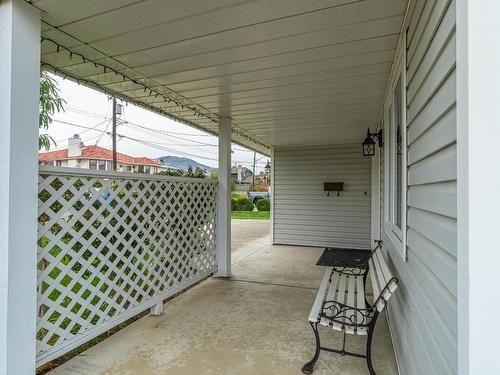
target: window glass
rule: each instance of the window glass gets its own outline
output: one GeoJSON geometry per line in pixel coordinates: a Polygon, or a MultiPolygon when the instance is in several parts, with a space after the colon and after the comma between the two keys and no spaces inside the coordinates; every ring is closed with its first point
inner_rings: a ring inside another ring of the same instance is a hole
{"type": "Polygon", "coordinates": [[[113,165],[112,161],[106,161],[106,170],[111,171],[113,170],[113,165]]]}
{"type": "Polygon", "coordinates": [[[97,160],[93,159],[92,159],[90,160],[89,161],[89,169],[93,170],[97,170],[97,160]]]}
{"type": "Polygon", "coordinates": [[[391,153],[394,142],[394,138],[393,127],[394,122],[393,105],[391,104],[389,108],[389,129],[388,133],[389,137],[388,144],[390,152],[389,157],[389,179],[390,183],[389,190],[389,197],[388,202],[389,206],[388,209],[389,219],[392,223],[394,220],[394,204],[393,191],[393,187],[391,182],[393,178],[392,177],[394,169],[394,162],[392,152],[391,153]]]}
{"type": "MultiPolygon", "coordinates": [[[[388,155],[389,159],[388,168],[388,176],[389,180],[388,191],[388,219],[400,232],[402,229],[402,214],[404,173],[403,156],[403,130],[404,125],[403,120],[404,113],[402,91],[401,76],[395,85],[392,97],[392,101],[388,110],[388,148],[389,146],[388,155]]],[[[394,232],[398,237],[402,237],[401,233],[394,232]]]]}
{"type": "Polygon", "coordinates": [[[150,166],[146,166],[145,165],[144,170],[146,174],[150,174],[151,172],[151,170],[150,166]]]}
{"type": "Polygon", "coordinates": [[[102,160],[99,160],[98,163],[98,169],[101,170],[106,170],[106,161],[102,160]]]}
{"type": "Polygon", "coordinates": [[[396,226],[401,229],[401,215],[402,193],[402,180],[403,174],[402,167],[403,169],[402,160],[402,128],[403,124],[402,117],[403,109],[401,108],[402,104],[401,79],[399,79],[394,94],[395,116],[395,142],[393,151],[395,156],[395,206],[396,210],[395,215],[395,222],[396,226]]]}
{"type": "Polygon", "coordinates": [[[384,176],[384,230],[387,237],[393,244],[404,260],[406,260],[406,240],[407,232],[406,228],[407,218],[407,161],[406,157],[407,149],[406,124],[406,67],[405,54],[406,50],[404,37],[401,44],[398,48],[394,73],[389,83],[389,89],[384,108],[384,176]]]}

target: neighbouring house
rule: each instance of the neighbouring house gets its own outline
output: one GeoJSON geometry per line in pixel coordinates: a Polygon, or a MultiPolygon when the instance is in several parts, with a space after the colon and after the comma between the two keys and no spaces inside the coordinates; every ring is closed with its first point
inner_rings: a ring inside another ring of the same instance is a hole
{"type": "MultiPolygon", "coordinates": [[[[68,139],[68,148],[39,154],[39,165],[46,165],[79,168],[95,170],[100,170],[113,171],[113,151],[96,145],[85,146],[77,133],[73,137],[68,139]]],[[[134,157],[121,153],[117,153],[117,170],[123,172],[129,172],[150,174],[154,174],[160,171],[164,168],[160,162],[146,157],[134,157]]]]}
{"type": "Polygon", "coordinates": [[[269,186],[269,176],[267,175],[263,172],[259,173],[261,174],[255,176],[255,185],[265,186],[269,186]]]}
{"type": "Polygon", "coordinates": [[[231,180],[239,184],[243,184],[250,185],[253,183],[256,185],[268,185],[268,178],[265,174],[253,175],[251,169],[244,167],[240,165],[236,165],[231,168],[231,180]]]}
{"type": "Polygon", "coordinates": [[[267,190],[268,184],[269,186],[268,177],[264,174],[254,175],[250,169],[240,165],[236,165],[231,168],[231,180],[236,184],[234,188],[235,191],[244,191],[255,190],[257,186],[263,187],[264,190],[267,190]],[[252,189],[252,184],[254,186],[252,189]]]}
{"type": "Polygon", "coordinates": [[[235,182],[241,184],[251,184],[252,182],[252,177],[253,175],[252,171],[248,168],[244,167],[240,165],[236,165],[231,168],[231,179],[235,182]]]}

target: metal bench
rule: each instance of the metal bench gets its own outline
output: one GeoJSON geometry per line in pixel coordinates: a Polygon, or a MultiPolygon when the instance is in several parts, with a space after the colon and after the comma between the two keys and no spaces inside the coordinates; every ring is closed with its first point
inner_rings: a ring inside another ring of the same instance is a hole
{"type": "Polygon", "coordinates": [[[340,268],[328,267],[323,277],[314,303],[309,316],[309,322],[314,332],[316,343],[316,350],[313,358],[302,367],[303,374],[312,374],[321,350],[366,359],[368,368],[371,375],[375,374],[371,359],[371,348],[373,332],[378,316],[383,310],[387,302],[397,288],[398,280],[391,274],[381,250],[381,243],[373,250],[368,262],[368,267],[364,270],[357,268],[340,268]],[[321,346],[318,329],[318,325],[330,327],[338,331],[343,331],[344,336],[342,349],[334,349],[321,346]],[[345,350],[346,334],[367,335],[366,354],[353,353],[345,350]],[[366,286],[367,274],[369,274],[373,292],[373,304],[368,303],[366,293],[366,286]]]}

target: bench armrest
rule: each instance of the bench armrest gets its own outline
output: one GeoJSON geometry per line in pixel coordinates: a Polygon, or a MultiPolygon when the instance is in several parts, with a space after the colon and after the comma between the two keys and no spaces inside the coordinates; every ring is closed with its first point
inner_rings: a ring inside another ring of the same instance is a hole
{"type": "Polygon", "coordinates": [[[383,240],[376,240],[374,241],[378,244],[377,245],[374,249],[371,250],[372,256],[375,252],[375,251],[382,247],[383,243],[383,240]]]}
{"type": "Polygon", "coordinates": [[[355,327],[368,327],[376,312],[375,308],[360,309],[335,301],[323,301],[322,309],[319,315],[321,319],[327,320],[333,323],[355,327]]]}
{"type": "Polygon", "coordinates": [[[368,265],[365,269],[350,267],[335,267],[333,268],[334,272],[338,272],[338,273],[347,275],[352,276],[364,276],[368,271],[368,265]]]}

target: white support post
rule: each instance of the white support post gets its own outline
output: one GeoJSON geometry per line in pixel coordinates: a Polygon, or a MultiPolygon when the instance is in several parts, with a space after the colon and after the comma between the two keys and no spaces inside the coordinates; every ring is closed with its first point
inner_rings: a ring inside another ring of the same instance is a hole
{"type": "Polygon", "coordinates": [[[271,241],[271,245],[275,245],[274,238],[275,238],[274,233],[275,224],[274,215],[275,211],[274,207],[275,197],[274,190],[275,192],[275,178],[274,180],[275,172],[275,161],[274,163],[275,155],[275,148],[274,145],[271,149],[271,163],[270,184],[269,183],[270,191],[270,229],[271,241]]]}
{"type": "Polygon", "coordinates": [[[36,315],[37,247],[36,243],[37,221],[37,181],[39,80],[40,70],[40,15],[38,10],[23,0],[0,1],[0,172],[0,375],[31,375],[35,373],[36,342],[36,315]]]}
{"type": "Polygon", "coordinates": [[[457,278],[458,286],[458,371],[459,375],[486,374],[500,374],[499,344],[500,326],[495,323],[496,314],[500,309],[500,301],[498,288],[500,256],[499,232],[500,194],[500,170],[498,166],[498,143],[500,139],[500,112],[498,108],[500,101],[499,89],[500,85],[500,49],[498,45],[498,18],[500,7],[500,1],[479,1],[457,0],[457,168],[458,270],[457,278]]]}
{"type": "Polygon", "coordinates": [[[231,194],[230,185],[231,157],[231,120],[228,118],[222,118],[219,123],[219,139],[218,148],[219,152],[218,163],[219,183],[217,205],[217,263],[218,269],[217,276],[224,277],[231,277],[231,205],[230,198],[231,194]]]}

